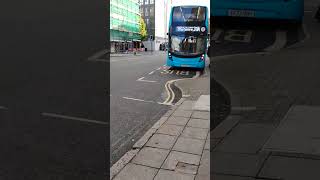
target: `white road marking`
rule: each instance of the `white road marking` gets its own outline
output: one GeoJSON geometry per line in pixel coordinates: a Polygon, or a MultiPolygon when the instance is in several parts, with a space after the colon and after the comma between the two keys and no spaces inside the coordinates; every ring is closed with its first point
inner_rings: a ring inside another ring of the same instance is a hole
{"type": "Polygon", "coordinates": [[[147,82],[154,83],[158,81],[145,80],[144,81],[144,77],[139,78],[137,81],[147,82]]]}
{"type": "Polygon", "coordinates": [[[4,110],[8,110],[9,109],[3,106],[0,106],[0,109],[4,110]]]}
{"type": "Polygon", "coordinates": [[[251,38],[253,33],[253,31],[249,30],[228,30],[226,33],[225,37],[224,35],[224,40],[229,41],[236,42],[249,43],[251,42],[251,38]]]}
{"type": "Polygon", "coordinates": [[[264,51],[271,52],[276,51],[281,49],[286,45],[287,41],[287,31],[279,30],[277,30],[276,33],[276,39],[272,45],[264,49],[264,51]]]}
{"type": "Polygon", "coordinates": [[[95,61],[100,57],[109,52],[109,50],[107,49],[103,49],[105,50],[102,50],[96,53],[87,59],[90,61],[95,61]]]}
{"type": "Polygon", "coordinates": [[[168,104],[164,104],[160,102],[150,101],[141,99],[126,97],[121,97],[128,100],[138,101],[141,102],[152,103],[156,103],[162,105],[170,105],[168,104]]]}
{"type": "Polygon", "coordinates": [[[156,71],[152,71],[148,74],[151,75],[156,71]]]}
{"type": "Polygon", "coordinates": [[[128,100],[131,100],[143,102],[156,103],[154,101],[150,101],[139,99],[127,97],[121,97],[128,100]]]}
{"type": "Polygon", "coordinates": [[[215,41],[218,40],[223,31],[222,29],[215,29],[215,31],[211,39],[215,41]]]}
{"type": "Polygon", "coordinates": [[[45,112],[40,114],[43,116],[52,117],[56,118],[60,118],[65,119],[79,121],[84,122],[97,124],[106,125],[109,123],[101,121],[87,119],[85,118],[73,117],[71,116],[61,115],[53,113],[47,113],[45,112]]]}

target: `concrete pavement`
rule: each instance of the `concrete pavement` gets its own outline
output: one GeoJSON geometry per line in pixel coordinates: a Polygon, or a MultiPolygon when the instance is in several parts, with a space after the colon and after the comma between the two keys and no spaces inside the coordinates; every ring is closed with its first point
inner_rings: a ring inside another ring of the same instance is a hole
{"type": "Polygon", "coordinates": [[[111,179],[118,180],[165,180],[169,179],[174,180],[182,179],[186,180],[201,179],[209,179],[209,155],[210,141],[209,137],[210,117],[210,111],[200,111],[194,107],[195,104],[208,104],[208,100],[204,102],[202,97],[199,101],[191,101],[183,98],[167,113],[134,145],[134,149],[121,158],[111,169],[111,179]]]}
{"type": "Polygon", "coordinates": [[[215,180],[225,180],[229,179],[242,180],[264,179],[269,180],[282,179],[287,180],[320,179],[319,167],[320,163],[320,156],[319,152],[320,146],[318,139],[320,135],[318,119],[320,113],[319,82],[319,60],[320,24],[315,21],[311,14],[306,14],[305,21],[310,38],[292,48],[286,49],[264,56],[255,54],[238,57],[228,58],[224,61],[214,63],[216,69],[215,76],[219,81],[230,93],[233,107],[237,107],[238,111],[231,111],[231,115],[210,133],[212,150],[210,154],[211,162],[211,176],[215,180]]]}
{"type": "Polygon", "coordinates": [[[157,55],[151,55],[145,54],[142,56],[137,56],[111,57],[110,70],[111,75],[110,82],[110,124],[112,128],[110,129],[111,159],[110,163],[111,165],[121,158],[148,129],[164,114],[169,110],[171,104],[163,104],[168,99],[168,95],[171,95],[172,99],[174,103],[181,98],[179,91],[175,87],[171,86],[174,93],[174,97],[168,87],[168,82],[187,78],[191,78],[196,75],[196,71],[192,69],[181,68],[179,69],[175,69],[165,66],[165,52],[157,52],[157,55]]]}
{"type": "Polygon", "coordinates": [[[183,98],[173,106],[145,133],[145,135],[134,144],[132,150],[128,151],[124,156],[111,167],[111,179],[118,180],[145,180],[149,179],[164,180],[187,179],[205,180],[209,179],[210,166],[209,165],[210,155],[209,157],[210,141],[209,133],[210,125],[210,98],[209,94],[210,88],[210,75],[209,72],[196,79],[188,79],[175,82],[175,85],[182,90],[183,98]]]}

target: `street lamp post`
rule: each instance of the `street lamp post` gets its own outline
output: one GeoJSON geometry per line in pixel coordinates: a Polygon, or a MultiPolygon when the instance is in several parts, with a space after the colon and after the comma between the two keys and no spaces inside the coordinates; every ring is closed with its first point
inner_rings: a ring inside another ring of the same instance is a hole
{"type": "Polygon", "coordinates": [[[127,34],[129,35],[129,39],[131,39],[131,48],[133,49],[132,45],[133,43],[133,34],[134,33],[130,32],[127,34]]]}

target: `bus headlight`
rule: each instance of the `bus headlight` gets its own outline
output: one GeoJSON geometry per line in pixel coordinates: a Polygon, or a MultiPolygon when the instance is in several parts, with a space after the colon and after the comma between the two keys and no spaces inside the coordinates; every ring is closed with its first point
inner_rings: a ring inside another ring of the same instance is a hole
{"type": "Polygon", "coordinates": [[[168,56],[171,60],[172,56],[170,52],[169,51],[168,56]]]}

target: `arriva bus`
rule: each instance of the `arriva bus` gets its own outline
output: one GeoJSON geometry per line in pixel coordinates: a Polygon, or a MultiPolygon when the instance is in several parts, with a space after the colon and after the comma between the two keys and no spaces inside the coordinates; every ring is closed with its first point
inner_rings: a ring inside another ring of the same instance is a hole
{"type": "Polygon", "coordinates": [[[211,12],[211,16],[216,17],[222,17],[220,16],[228,17],[226,16],[239,17],[259,18],[266,19],[271,19],[288,20],[295,23],[299,24],[303,21],[304,7],[304,0],[210,0],[211,12]]]}
{"type": "Polygon", "coordinates": [[[207,53],[207,47],[209,30],[208,27],[209,23],[208,16],[208,11],[207,7],[203,6],[175,6],[171,8],[171,13],[169,23],[168,39],[169,41],[168,46],[169,46],[167,54],[167,66],[176,67],[188,67],[195,68],[204,69],[205,65],[205,61],[207,53]]]}

